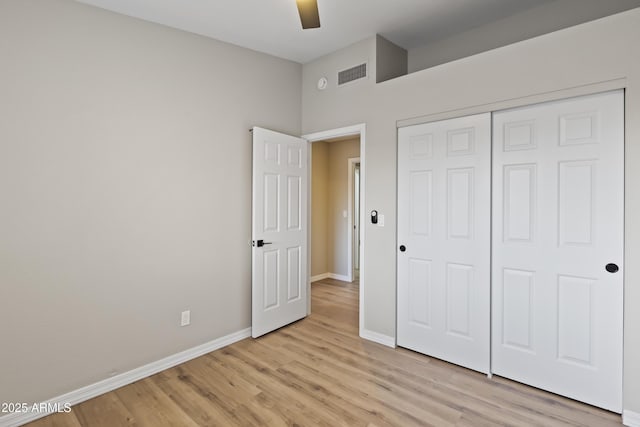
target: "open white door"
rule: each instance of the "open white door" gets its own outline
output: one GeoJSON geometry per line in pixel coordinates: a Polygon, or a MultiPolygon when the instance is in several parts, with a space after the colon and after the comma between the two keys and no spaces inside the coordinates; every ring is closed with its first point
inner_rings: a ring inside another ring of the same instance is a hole
{"type": "Polygon", "coordinates": [[[307,316],[307,181],[308,177],[307,142],[303,139],[255,127],[253,134],[252,264],[252,337],[257,337],[307,316]]]}

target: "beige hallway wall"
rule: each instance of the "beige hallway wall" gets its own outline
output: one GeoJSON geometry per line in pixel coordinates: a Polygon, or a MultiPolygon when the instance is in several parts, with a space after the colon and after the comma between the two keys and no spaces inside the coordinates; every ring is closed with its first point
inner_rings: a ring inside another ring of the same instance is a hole
{"type": "Polygon", "coordinates": [[[332,273],[340,276],[348,276],[348,257],[349,253],[348,238],[348,218],[344,217],[344,212],[348,212],[348,159],[360,157],[360,139],[357,137],[346,140],[331,142],[324,141],[312,143],[312,238],[312,257],[311,276],[328,273],[332,273]]]}
{"type": "Polygon", "coordinates": [[[311,227],[311,276],[317,276],[329,272],[327,259],[328,251],[327,247],[328,233],[328,219],[329,205],[328,200],[329,194],[328,190],[329,186],[328,176],[329,170],[329,143],[322,141],[311,143],[312,155],[312,176],[311,227]]]}
{"type": "Polygon", "coordinates": [[[329,143],[329,178],[328,237],[327,241],[328,249],[327,257],[329,272],[342,276],[348,276],[348,258],[350,249],[348,245],[348,218],[344,216],[344,212],[348,212],[348,180],[349,176],[348,159],[359,157],[360,153],[360,138],[346,140],[329,143]]]}

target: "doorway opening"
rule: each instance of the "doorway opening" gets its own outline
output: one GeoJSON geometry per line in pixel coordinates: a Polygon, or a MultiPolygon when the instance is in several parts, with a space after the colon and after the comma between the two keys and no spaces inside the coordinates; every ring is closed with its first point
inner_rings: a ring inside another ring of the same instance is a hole
{"type": "Polygon", "coordinates": [[[350,136],[318,141],[311,144],[311,219],[310,223],[311,231],[311,261],[310,266],[312,282],[326,278],[347,282],[353,282],[354,278],[354,236],[354,212],[354,192],[355,188],[354,175],[355,164],[360,162],[360,135],[350,136]]]}
{"type": "Polygon", "coordinates": [[[312,310],[311,295],[311,283],[323,281],[359,287],[359,308],[358,313],[359,331],[363,331],[363,317],[364,283],[363,279],[364,251],[363,209],[364,205],[364,159],[365,125],[357,125],[351,127],[331,130],[303,136],[310,143],[309,216],[309,305],[309,314],[312,310]]]}

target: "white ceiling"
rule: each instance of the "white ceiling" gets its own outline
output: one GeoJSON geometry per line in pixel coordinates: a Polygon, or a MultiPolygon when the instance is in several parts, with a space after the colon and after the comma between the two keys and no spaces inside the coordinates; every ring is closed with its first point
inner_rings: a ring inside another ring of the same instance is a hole
{"type": "Polygon", "coordinates": [[[353,43],[374,35],[379,34],[407,49],[422,45],[554,0],[318,0],[321,23],[321,29],[302,30],[294,0],[77,0],[90,5],[217,39],[298,62],[305,63],[353,43]]]}

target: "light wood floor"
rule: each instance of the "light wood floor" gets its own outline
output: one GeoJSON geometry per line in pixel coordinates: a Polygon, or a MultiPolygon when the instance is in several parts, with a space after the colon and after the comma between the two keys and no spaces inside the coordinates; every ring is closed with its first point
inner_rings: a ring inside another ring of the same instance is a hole
{"type": "Polygon", "coordinates": [[[78,405],[68,414],[56,414],[34,422],[31,426],[215,426],[316,426],[410,426],[414,425],[455,426],[533,425],[548,426],[620,426],[620,416],[497,377],[490,380],[483,375],[403,349],[392,349],[360,339],[358,335],[358,285],[325,279],[312,285],[312,316],[256,340],[247,339],[78,405]]]}

